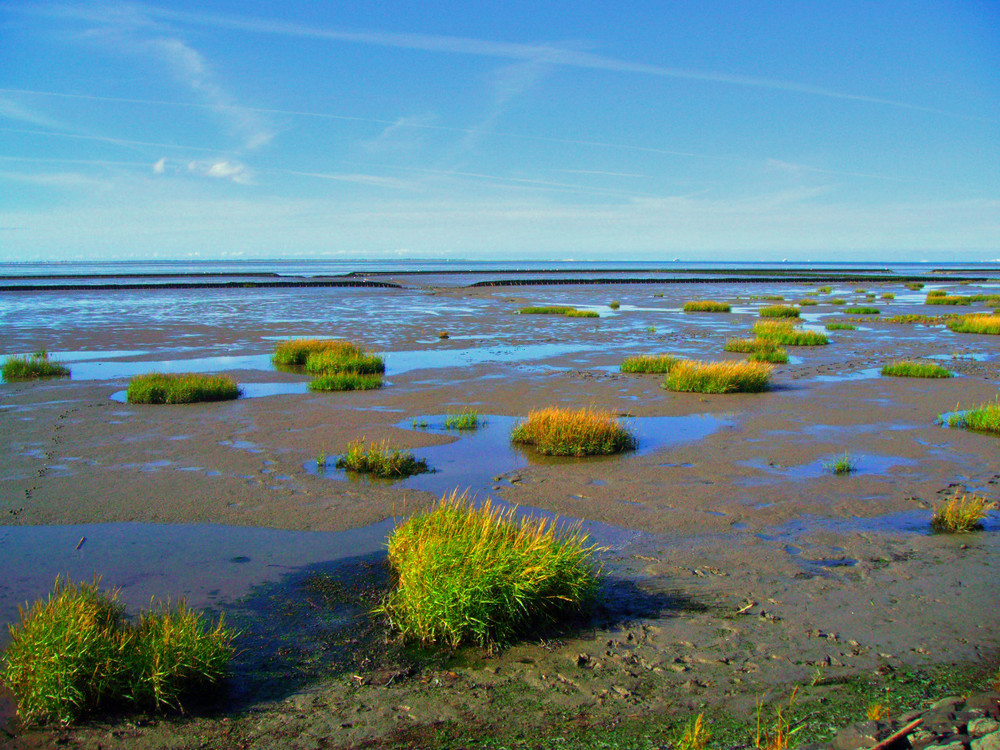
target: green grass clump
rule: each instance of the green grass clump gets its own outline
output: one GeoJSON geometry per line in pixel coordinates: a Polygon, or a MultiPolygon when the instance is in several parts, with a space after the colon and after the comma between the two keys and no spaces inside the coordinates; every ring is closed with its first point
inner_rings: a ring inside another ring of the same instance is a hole
{"type": "Polygon", "coordinates": [[[372,390],[383,388],[384,383],[381,374],[361,374],[353,372],[343,372],[341,373],[331,373],[318,376],[309,382],[308,386],[311,391],[339,391],[372,390]]]}
{"type": "Polygon", "coordinates": [[[838,306],[846,304],[846,300],[844,298],[836,297],[832,298],[828,301],[830,305],[838,306]]]}
{"type": "Polygon", "coordinates": [[[725,351],[748,354],[748,360],[756,362],[783,363],[788,363],[788,353],[780,347],[776,340],[768,338],[729,338],[724,346],[725,351]]]}
{"type": "Polygon", "coordinates": [[[150,373],[133,377],[130,382],[126,392],[127,402],[133,404],[175,404],[219,401],[236,399],[241,396],[241,390],[233,378],[226,375],[210,375],[195,373],[165,374],[160,373],[150,373]]]}
{"type": "Polygon", "coordinates": [[[381,478],[397,478],[415,475],[429,471],[426,461],[415,458],[411,452],[389,448],[386,440],[367,445],[363,437],[348,444],[347,452],[336,460],[336,467],[360,473],[368,473],[381,478]]]}
{"type": "Polygon", "coordinates": [[[223,680],[233,653],[232,640],[236,635],[225,627],[222,620],[212,627],[182,602],[175,607],[158,603],[134,625],[127,621],[116,591],[101,592],[97,582],[76,584],[57,578],[49,599],[36,601],[29,609],[20,608],[20,623],[9,626],[10,637],[0,678],[14,693],[20,718],[28,724],[52,722],[69,723],[92,711],[129,706],[143,710],[184,709],[183,702],[223,680]]]}
{"type": "Polygon", "coordinates": [[[486,420],[479,415],[476,410],[467,409],[459,414],[451,415],[446,415],[444,422],[445,429],[468,430],[473,430],[485,425],[486,420]]]}
{"type": "Polygon", "coordinates": [[[997,505],[987,501],[985,497],[976,495],[965,495],[957,491],[955,495],[941,507],[935,506],[931,522],[932,528],[939,533],[967,533],[982,528],[982,521],[986,518],[988,511],[996,509],[997,505]]]}
{"type": "Polygon", "coordinates": [[[839,322],[832,322],[825,325],[826,330],[832,331],[837,330],[857,330],[857,328],[854,324],[839,322]]]}
{"type": "Polygon", "coordinates": [[[611,301],[609,304],[609,308],[612,310],[618,310],[620,307],[620,302],[616,300],[615,301],[611,301]]]}
{"type": "Polygon", "coordinates": [[[884,365],[881,371],[882,376],[929,378],[949,378],[954,375],[946,368],[936,363],[903,360],[884,365]]]}
{"type": "MultiPolygon", "coordinates": [[[[948,427],[963,428],[974,431],[1000,434],[1000,398],[996,402],[979,405],[963,411],[957,405],[955,411],[947,420],[948,427]]],[[[943,418],[939,417],[939,422],[943,418]]]]}
{"type": "Polygon", "coordinates": [[[672,368],[663,385],[665,389],[674,391],[708,393],[741,393],[760,392],[768,389],[772,368],[770,364],[758,362],[707,362],[685,361],[672,368]]]}
{"type": "Polygon", "coordinates": [[[948,328],[955,332],[981,334],[1000,335],[1000,314],[987,314],[967,315],[946,321],[948,328]]]}
{"type": "Polygon", "coordinates": [[[797,303],[800,307],[811,306],[816,306],[819,304],[816,300],[809,298],[802,298],[797,303]]]}
{"type": "Polygon", "coordinates": [[[832,286],[822,286],[817,288],[816,293],[819,294],[828,294],[832,293],[832,286]]]}
{"type": "Polygon", "coordinates": [[[677,356],[665,354],[657,355],[641,355],[628,357],[623,360],[620,366],[620,371],[624,373],[654,373],[661,374],[669,372],[680,360],[677,356]]]}
{"type": "Polygon", "coordinates": [[[309,355],[321,352],[335,352],[343,356],[360,355],[364,352],[358,345],[351,342],[331,339],[295,339],[281,342],[277,345],[271,361],[277,366],[300,366],[305,364],[309,355]]]}
{"type": "Polygon", "coordinates": [[[932,305],[939,305],[966,306],[971,305],[972,301],[971,297],[960,295],[954,295],[934,294],[933,292],[928,294],[925,300],[925,304],[932,305]]]}
{"type": "Polygon", "coordinates": [[[594,311],[571,309],[565,313],[565,317],[580,318],[600,318],[600,314],[594,311]]]}
{"type": "Polygon", "coordinates": [[[71,374],[69,368],[62,364],[49,359],[46,351],[42,350],[27,356],[9,356],[0,368],[4,380],[9,381],[53,377],[67,377],[71,374]]]}
{"type": "Polygon", "coordinates": [[[696,300],[686,302],[683,306],[683,312],[704,312],[727,313],[731,311],[731,305],[728,303],[709,300],[696,300]]]}
{"type": "Polygon", "coordinates": [[[752,327],[752,331],[756,337],[764,339],[776,339],[795,330],[795,325],[793,322],[781,320],[767,320],[765,321],[756,321],[752,327]]]}
{"type": "Polygon", "coordinates": [[[814,346],[825,345],[829,343],[828,337],[821,333],[802,330],[795,327],[793,323],[786,321],[759,321],[753,325],[753,331],[758,338],[774,342],[775,345],[790,346],[814,346]]]}
{"type": "Polygon", "coordinates": [[[864,306],[858,307],[849,307],[844,309],[844,313],[858,315],[879,315],[881,312],[879,308],[864,306]]]}
{"type": "Polygon", "coordinates": [[[378,609],[406,637],[428,643],[443,643],[453,647],[469,642],[488,647],[506,644],[560,618],[579,614],[590,607],[597,589],[599,570],[594,561],[595,548],[578,526],[560,530],[550,519],[514,519],[515,509],[501,510],[487,502],[475,509],[466,494],[441,497],[431,509],[416,515],[397,528],[388,541],[388,560],[399,581],[378,609]]]}
{"type": "Polygon", "coordinates": [[[530,411],[525,421],[517,425],[511,433],[511,441],[517,444],[529,445],[539,452],[546,455],[575,456],[597,455],[618,453],[635,447],[635,439],[611,414],[590,409],[573,410],[555,407],[530,411]]]}
{"type": "Polygon", "coordinates": [[[928,298],[939,297],[943,297],[947,296],[947,291],[938,289],[940,290],[932,290],[928,291],[927,296],[928,298]]]}
{"type": "Polygon", "coordinates": [[[771,306],[766,306],[760,309],[759,313],[761,317],[782,318],[797,318],[800,314],[799,310],[793,307],[785,305],[773,305],[771,306]]]}
{"type": "Polygon", "coordinates": [[[380,374],[385,372],[385,366],[382,357],[368,352],[330,349],[321,351],[309,353],[304,364],[306,372],[317,375],[340,373],[353,373],[363,375],[380,374]]]}
{"type": "Polygon", "coordinates": [[[844,455],[837,458],[825,466],[836,475],[842,475],[849,474],[857,470],[857,465],[849,455],[845,453],[844,455]]]}
{"type": "Polygon", "coordinates": [[[519,309],[519,313],[523,315],[565,315],[569,312],[574,310],[575,308],[568,306],[530,306],[519,309]]]}
{"type": "Polygon", "coordinates": [[[895,298],[895,294],[891,292],[886,292],[881,295],[881,299],[888,300],[894,300],[895,298]]]}
{"type": "Polygon", "coordinates": [[[923,290],[924,284],[919,282],[910,282],[905,284],[905,288],[911,291],[918,291],[923,290]]]}

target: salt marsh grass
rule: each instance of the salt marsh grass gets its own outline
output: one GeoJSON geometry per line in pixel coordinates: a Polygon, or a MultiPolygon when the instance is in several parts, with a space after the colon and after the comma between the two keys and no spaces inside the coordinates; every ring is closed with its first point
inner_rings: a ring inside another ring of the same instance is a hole
{"type": "Polygon", "coordinates": [[[924,284],[919,282],[909,282],[904,285],[908,290],[913,291],[918,291],[923,290],[924,284]]]}
{"type": "Polygon", "coordinates": [[[382,388],[384,384],[381,374],[363,374],[352,372],[336,372],[318,376],[309,382],[308,386],[311,391],[339,391],[374,390],[382,388]]]}
{"type": "Polygon", "coordinates": [[[565,313],[565,317],[580,318],[599,318],[600,314],[594,311],[571,309],[565,313]]]}
{"type": "Polygon", "coordinates": [[[475,410],[467,409],[458,414],[450,414],[445,416],[444,425],[445,429],[466,430],[474,430],[486,424],[486,420],[475,410]]]}
{"type": "Polygon", "coordinates": [[[776,340],[767,338],[729,338],[724,346],[725,351],[748,354],[748,359],[755,362],[788,363],[788,353],[780,347],[776,340]]]}
{"type": "Polygon", "coordinates": [[[524,315],[565,315],[576,308],[568,306],[530,306],[519,309],[518,313],[524,315]]]}
{"type": "Polygon", "coordinates": [[[846,300],[840,297],[831,298],[828,302],[832,305],[837,306],[846,304],[846,300]]]}
{"type": "Polygon", "coordinates": [[[683,312],[702,312],[727,313],[731,311],[731,305],[728,303],[709,300],[696,300],[683,303],[683,312]]]}
{"type": "Polygon", "coordinates": [[[878,315],[882,312],[879,308],[864,306],[860,306],[858,307],[848,307],[844,309],[844,313],[858,315],[878,315]]]}
{"type": "Polygon", "coordinates": [[[1000,434],[1000,399],[991,403],[987,403],[961,411],[958,405],[952,415],[945,420],[941,415],[938,421],[945,421],[949,427],[966,429],[981,432],[1000,434]]]}
{"type": "Polygon", "coordinates": [[[769,387],[772,368],[770,364],[758,362],[708,362],[684,361],[673,368],[663,384],[664,388],[674,391],[706,393],[745,393],[766,391],[769,387]]]}
{"type": "Polygon", "coordinates": [[[609,304],[609,308],[612,310],[617,310],[619,309],[621,305],[620,301],[614,300],[616,301],[611,301],[609,304]]]}
{"type": "Polygon", "coordinates": [[[378,609],[406,637],[428,643],[442,643],[454,647],[468,642],[488,647],[508,644],[525,634],[568,615],[577,615],[591,605],[597,589],[599,569],[594,560],[595,548],[578,526],[562,529],[547,519],[515,519],[513,508],[505,511],[492,506],[489,500],[476,509],[467,495],[455,493],[440,499],[431,509],[412,517],[397,528],[388,541],[388,560],[399,582],[378,609]]]}
{"type": "Polygon", "coordinates": [[[837,322],[833,322],[825,324],[825,329],[829,331],[842,330],[857,330],[857,326],[849,323],[837,322]]]}
{"type": "Polygon", "coordinates": [[[968,315],[953,319],[947,321],[947,326],[953,331],[961,333],[1000,335],[1000,314],[995,313],[993,314],[986,314],[968,315]]]}
{"type": "Polygon", "coordinates": [[[797,303],[800,307],[811,306],[816,306],[819,304],[815,299],[809,298],[801,298],[797,303]]]}
{"type": "Polygon", "coordinates": [[[183,702],[224,679],[233,651],[231,643],[235,634],[226,628],[222,620],[211,626],[182,602],[175,606],[154,603],[153,609],[141,615],[137,624],[128,623],[116,591],[100,591],[98,582],[74,584],[58,577],[49,599],[36,601],[29,609],[20,609],[20,623],[10,626],[10,642],[6,650],[0,677],[14,694],[21,719],[28,723],[69,723],[92,711],[130,706],[145,710],[184,709],[183,702]]]}
{"type": "Polygon", "coordinates": [[[678,357],[667,354],[660,354],[656,355],[640,355],[628,357],[621,362],[620,371],[624,373],[654,373],[661,374],[669,372],[680,360],[678,357]]]}
{"type": "Polygon", "coordinates": [[[928,378],[949,378],[954,375],[946,368],[935,363],[906,360],[901,360],[884,365],[881,371],[882,376],[928,378]]]}
{"type": "Polygon", "coordinates": [[[341,350],[331,349],[309,353],[304,364],[306,372],[313,374],[353,373],[363,375],[380,374],[385,372],[384,362],[381,356],[358,350],[341,350]]]}
{"type": "Polygon", "coordinates": [[[857,470],[857,465],[850,455],[845,453],[844,455],[837,458],[825,465],[827,469],[836,475],[844,475],[852,473],[857,470]]]}
{"type": "Polygon", "coordinates": [[[358,345],[348,341],[329,339],[296,339],[281,342],[277,345],[271,361],[277,366],[300,366],[305,364],[309,355],[321,352],[334,352],[342,356],[353,356],[360,355],[364,352],[358,345]]]}
{"type": "Polygon", "coordinates": [[[761,317],[780,318],[798,318],[800,314],[799,309],[786,305],[774,305],[770,306],[766,306],[760,309],[759,313],[761,317]]]}
{"type": "Polygon", "coordinates": [[[939,297],[943,297],[947,296],[947,291],[938,289],[936,290],[931,290],[927,292],[927,298],[939,297]]]}
{"type": "Polygon", "coordinates": [[[4,362],[0,371],[7,382],[18,380],[55,377],[67,377],[71,374],[69,368],[60,363],[50,360],[46,351],[42,350],[27,356],[10,356],[4,362]]]}
{"type": "Polygon", "coordinates": [[[241,390],[233,378],[226,375],[212,375],[193,373],[166,374],[162,373],[150,373],[133,377],[130,382],[126,392],[126,402],[133,404],[177,404],[220,401],[236,399],[241,396],[241,390]]]}
{"type": "Polygon", "coordinates": [[[589,409],[574,410],[556,407],[532,410],[525,420],[517,425],[511,433],[511,442],[531,446],[540,453],[547,455],[580,456],[618,453],[635,447],[635,439],[610,413],[589,409]]]}
{"type": "Polygon", "coordinates": [[[832,286],[822,286],[816,289],[816,294],[828,294],[832,293],[832,286]]]}
{"type": "Polygon", "coordinates": [[[970,297],[959,295],[954,295],[934,294],[933,292],[928,294],[925,300],[925,304],[932,305],[971,306],[972,301],[970,297]]]}
{"type": "Polygon", "coordinates": [[[895,294],[891,292],[888,292],[881,294],[881,299],[886,300],[894,300],[895,298],[895,294]]]}
{"type": "Polygon", "coordinates": [[[829,338],[821,333],[796,328],[791,322],[783,321],[759,321],[753,325],[753,331],[759,339],[771,340],[776,344],[786,346],[817,346],[829,344],[829,338]]]}
{"type": "Polygon", "coordinates": [[[771,320],[767,321],[759,321],[755,322],[752,328],[752,332],[759,338],[774,339],[791,332],[795,330],[795,324],[789,321],[777,320],[771,320]]]}
{"type": "Polygon", "coordinates": [[[381,478],[396,478],[409,476],[430,471],[425,460],[415,458],[411,452],[389,448],[386,440],[367,445],[365,438],[350,442],[346,453],[337,459],[335,467],[361,473],[368,473],[381,478]]]}
{"type": "Polygon", "coordinates": [[[936,531],[943,533],[967,533],[980,528],[989,511],[996,509],[997,505],[987,501],[985,497],[973,494],[969,495],[956,492],[955,496],[941,506],[935,506],[931,522],[932,528],[936,531]]]}

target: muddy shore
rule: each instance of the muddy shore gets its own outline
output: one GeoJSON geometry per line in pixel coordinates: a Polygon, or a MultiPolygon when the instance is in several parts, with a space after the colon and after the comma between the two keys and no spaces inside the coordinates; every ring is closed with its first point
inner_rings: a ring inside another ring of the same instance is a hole
{"type": "MultiPolygon", "coordinates": [[[[45,595],[57,571],[85,578],[99,573],[134,608],[156,597],[185,597],[212,613],[223,612],[245,631],[228,696],[209,712],[185,718],[104,721],[72,730],[19,732],[6,704],[3,722],[19,747],[229,747],[336,747],[457,734],[551,735],[571,724],[663,723],[703,710],[749,716],[761,695],[778,698],[796,684],[832,692],[852,678],[948,665],[996,664],[1000,521],[994,514],[982,532],[961,537],[929,534],[931,507],[960,489],[1000,500],[997,438],[936,425],[940,412],[996,399],[1000,369],[997,337],[956,334],[942,327],[881,322],[890,315],[943,313],[901,283],[834,284],[830,294],[802,282],[472,288],[431,276],[385,278],[402,288],[179,289],[17,294],[18,313],[3,317],[3,354],[46,348],[71,366],[72,379],[0,384],[0,419],[5,437],[0,488],[5,577],[0,584],[0,621],[14,622],[18,604],[45,595]],[[379,550],[392,524],[454,487],[590,525],[608,578],[594,619],[496,654],[423,652],[405,648],[363,614],[388,583],[379,550]],[[657,376],[621,375],[617,365],[628,354],[663,352],[699,359],[727,359],[725,339],[748,334],[767,295],[820,302],[802,309],[808,328],[851,317],[827,300],[837,297],[883,310],[853,331],[833,331],[830,346],[789,349],[793,361],[776,367],[771,392],[717,396],[666,392],[657,376]],[[509,448],[504,431],[531,408],[553,405],[598,406],[619,413],[641,437],[636,452],[613,458],[554,461],[509,448]],[[380,392],[309,394],[304,376],[276,371],[267,362],[276,338],[346,337],[386,353],[388,385],[380,392]],[[131,406],[119,397],[135,372],[188,369],[231,372],[254,395],[234,402],[176,407],[131,406]],[[439,471],[401,484],[358,480],[321,465],[361,435],[413,450],[439,471]],[[892,360],[932,357],[957,375],[935,381],[879,377],[878,368],[892,360]],[[465,407],[487,414],[487,430],[474,437],[437,428],[441,416],[465,407]],[[516,315],[526,304],[567,304],[598,311],[598,320],[516,315]],[[732,302],[732,314],[684,314],[683,301],[708,298],[732,302]],[[848,453],[858,470],[838,477],[828,465],[848,453]]],[[[996,293],[997,285],[942,283],[953,294],[996,293]]]]}

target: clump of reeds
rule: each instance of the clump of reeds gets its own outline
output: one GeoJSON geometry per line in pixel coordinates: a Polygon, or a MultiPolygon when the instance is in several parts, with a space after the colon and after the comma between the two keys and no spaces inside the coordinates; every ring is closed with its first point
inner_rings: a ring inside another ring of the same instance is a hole
{"type": "Polygon", "coordinates": [[[362,348],[353,342],[330,339],[297,339],[280,342],[276,347],[271,361],[277,366],[300,366],[305,364],[309,355],[321,352],[333,352],[338,353],[342,356],[357,356],[363,353],[362,348]]]}
{"type": "Polygon", "coordinates": [[[616,310],[620,309],[620,305],[621,305],[620,301],[614,300],[609,303],[609,308],[612,310],[616,310]]]}
{"type": "Polygon", "coordinates": [[[924,288],[924,284],[919,282],[910,282],[905,284],[905,288],[911,291],[919,291],[924,288]]]}
{"type": "Polygon", "coordinates": [[[724,351],[748,354],[748,360],[757,362],[788,363],[788,353],[780,347],[776,340],[769,338],[729,338],[724,345],[724,351]]]}
{"type": "Polygon", "coordinates": [[[1000,399],[991,403],[987,403],[965,410],[960,410],[957,406],[955,411],[947,420],[948,427],[963,428],[975,431],[1000,434],[1000,399]]]}
{"type": "Polygon", "coordinates": [[[954,375],[946,368],[936,363],[924,362],[909,360],[901,360],[884,365],[881,371],[882,376],[929,378],[949,378],[954,375]]]}
{"type": "Polygon", "coordinates": [[[327,349],[322,351],[308,353],[304,365],[306,372],[313,374],[355,373],[361,375],[381,374],[386,370],[382,357],[363,351],[327,349]]]}
{"type": "Polygon", "coordinates": [[[373,390],[382,388],[384,384],[381,374],[362,374],[351,372],[336,372],[318,376],[309,382],[308,386],[311,391],[338,391],[373,390]]]}
{"type": "Polygon", "coordinates": [[[819,304],[815,299],[809,298],[801,298],[797,303],[800,307],[811,306],[816,306],[819,304]]]}
{"type": "Polygon", "coordinates": [[[684,361],[675,366],[664,381],[663,388],[674,391],[709,393],[745,393],[766,391],[769,387],[772,368],[770,364],[759,362],[708,362],[684,361]]]}
{"type": "Polygon", "coordinates": [[[935,294],[932,292],[927,295],[925,300],[925,304],[932,305],[971,306],[972,300],[969,296],[957,295],[935,294]]]}
{"type": "Polygon", "coordinates": [[[556,407],[532,410],[525,420],[517,425],[511,433],[511,442],[531,446],[540,453],[548,455],[576,456],[611,454],[635,448],[635,438],[621,426],[612,414],[587,408],[575,410],[556,407]]]}
{"type": "Polygon", "coordinates": [[[759,311],[760,317],[781,318],[799,318],[800,312],[797,308],[786,305],[772,305],[763,307],[759,311]]]}
{"type": "Polygon", "coordinates": [[[825,325],[826,330],[832,331],[837,330],[857,330],[857,326],[849,323],[839,322],[832,322],[825,325]]]}
{"type": "Polygon", "coordinates": [[[795,327],[792,323],[784,321],[759,321],[753,325],[753,331],[758,338],[772,341],[783,346],[814,346],[825,345],[829,343],[828,337],[818,332],[803,330],[795,327]]]}
{"type": "Polygon", "coordinates": [[[895,298],[895,294],[891,292],[888,292],[881,294],[881,299],[888,300],[894,300],[895,298]]]}
{"type": "Polygon", "coordinates": [[[947,296],[947,292],[945,290],[938,289],[934,290],[927,291],[927,298],[936,297],[943,297],[947,296]]]}
{"type": "Polygon", "coordinates": [[[67,366],[49,359],[47,351],[41,350],[25,356],[9,356],[0,368],[0,373],[6,381],[54,377],[66,377],[70,376],[70,370],[67,366]]]}
{"type": "Polygon", "coordinates": [[[816,293],[819,294],[828,294],[832,293],[832,286],[822,286],[817,288],[816,293]]]}
{"type": "Polygon", "coordinates": [[[410,476],[430,471],[424,459],[416,459],[411,452],[388,447],[388,442],[384,440],[368,445],[364,437],[349,443],[346,453],[338,458],[335,465],[339,469],[344,469],[360,473],[368,473],[381,478],[396,478],[410,476]]]}
{"type": "Polygon", "coordinates": [[[598,318],[601,316],[597,312],[590,310],[582,310],[572,309],[564,313],[565,317],[580,318],[598,318]]]}
{"type": "Polygon", "coordinates": [[[948,328],[955,332],[979,334],[1000,335],[1000,314],[995,313],[993,314],[986,314],[966,315],[959,318],[949,319],[947,323],[948,328]]]}
{"type": "Polygon", "coordinates": [[[781,320],[767,320],[755,322],[752,327],[752,331],[756,337],[766,339],[776,339],[795,330],[795,325],[793,322],[781,320]]]}
{"type": "Polygon", "coordinates": [[[708,743],[711,738],[711,733],[705,725],[704,720],[704,714],[702,713],[695,718],[688,722],[681,733],[673,744],[674,750],[706,750],[708,743]]]}
{"type": "Polygon", "coordinates": [[[857,466],[855,462],[846,452],[843,456],[838,457],[826,465],[826,468],[836,475],[844,475],[852,473],[857,470],[857,466]]]}
{"type": "Polygon", "coordinates": [[[683,312],[702,312],[727,313],[731,311],[731,306],[729,303],[710,300],[696,300],[683,303],[683,312]]]}
{"type": "Polygon", "coordinates": [[[568,306],[529,306],[520,309],[518,312],[523,315],[531,314],[534,315],[565,315],[576,308],[568,306]]]}
{"type": "Polygon", "coordinates": [[[858,315],[879,315],[881,312],[879,308],[864,306],[860,306],[858,307],[850,307],[844,308],[844,313],[858,315]]]}
{"type": "Polygon", "coordinates": [[[620,371],[624,373],[654,373],[661,374],[669,372],[681,359],[675,356],[667,354],[659,354],[655,355],[641,355],[626,357],[620,365],[620,371]]]}
{"type": "Polygon", "coordinates": [[[986,517],[988,512],[997,508],[997,504],[987,501],[985,497],[974,494],[967,495],[957,491],[954,496],[940,507],[935,506],[931,522],[932,528],[936,531],[943,533],[967,533],[982,527],[982,522],[986,517]]]}
{"type": "Polygon", "coordinates": [[[827,301],[831,305],[838,306],[846,304],[846,299],[839,297],[834,297],[827,301]]]}
{"type": "Polygon", "coordinates": [[[443,643],[453,647],[468,642],[490,647],[510,643],[520,635],[565,616],[578,614],[590,605],[596,592],[599,572],[594,560],[595,548],[578,526],[563,530],[547,519],[526,518],[516,521],[513,508],[506,511],[493,507],[488,499],[479,509],[474,507],[466,494],[453,493],[440,499],[432,508],[416,515],[397,528],[388,541],[388,559],[399,581],[379,609],[404,636],[428,643],[443,643]]]}
{"type": "Polygon", "coordinates": [[[175,374],[149,373],[133,377],[130,382],[126,392],[127,403],[138,404],[178,404],[230,400],[239,398],[243,393],[233,378],[227,375],[212,375],[196,373],[181,373],[175,374]]]}
{"type": "Polygon", "coordinates": [[[126,620],[117,592],[101,592],[98,582],[74,584],[58,577],[49,599],[36,601],[29,609],[20,608],[20,623],[10,626],[10,639],[0,677],[15,695],[20,718],[27,723],[69,723],[90,712],[112,707],[131,706],[144,710],[184,709],[184,701],[223,680],[233,653],[232,642],[235,634],[224,626],[222,619],[212,626],[181,602],[175,606],[156,604],[133,625],[126,620]]]}
{"type": "Polygon", "coordinates": [[[468,430],[474,430],[486,424],[486,420],[476,411],[471,409],[466,409],[458,414],[450,414],[445,416],[444,425],[445,429],[468,430]]]}

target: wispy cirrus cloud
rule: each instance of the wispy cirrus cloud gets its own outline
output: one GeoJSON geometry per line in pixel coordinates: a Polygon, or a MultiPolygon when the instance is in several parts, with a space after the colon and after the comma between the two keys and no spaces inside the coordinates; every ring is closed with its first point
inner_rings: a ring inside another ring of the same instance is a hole
{"type": "Polygon", "coordinates": [[[46,128],[61,130],[67,129],[66,124],[5,97],[0,97],[0,119],[7,119],[46,128]]]}

